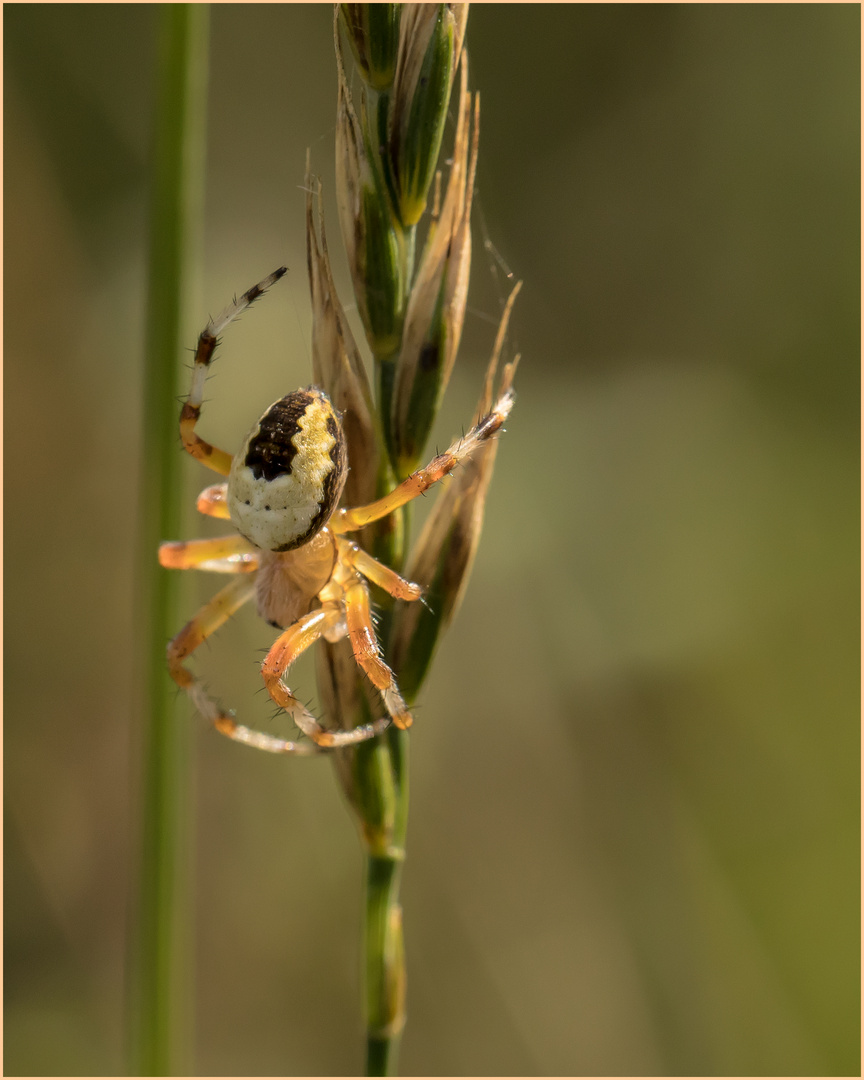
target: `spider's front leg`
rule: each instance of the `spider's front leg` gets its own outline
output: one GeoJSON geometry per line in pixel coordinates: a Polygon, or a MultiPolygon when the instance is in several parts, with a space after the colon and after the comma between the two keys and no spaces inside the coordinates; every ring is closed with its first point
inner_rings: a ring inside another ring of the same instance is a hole
{"type": "Polygon", "coordinates": [[[342,533],[357,530],[392,513],[426,491],[474,453],[480,446],[499,431],[512,408],[515,396],[508,387],[498,400],[490,413],[482,418],[465,436],[452,444],[444,453],[437,456],[425,467],[413,473],[386,496],[364,506],[338,510],[330,520],[329,526],[333,532],[342,533]]]}
{"type": "Polygon", "coordinates": [[[210,321],[200,335],[195,355],[191,386],[188,398],[182,408],[180,418],[180,433],[184,448],[201,463],[224,476],[229,474],[233,459],[231,454],[214,446],[199,437],[194,429],[200,416],[205,380],[221,333],[227,325],[244,311],[288,270],[283,266],[246,292],[216,319],[210,321]]]}

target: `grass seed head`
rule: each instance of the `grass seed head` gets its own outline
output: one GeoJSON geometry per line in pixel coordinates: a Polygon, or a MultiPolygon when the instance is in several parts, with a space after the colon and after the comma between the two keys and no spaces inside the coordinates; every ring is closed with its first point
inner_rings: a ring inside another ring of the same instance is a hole
{"type": "Polygon", "coordinates": [[[339,19],[349,43],[360,75],[376,92],[384,92],[391,86],[395,73],[398,51],[401,4],[339,4],[339,19]]]}
{"type": "Polygon", "coordinates": [[[467,89],[468,77],[467,53],[463,53],[457,127],[446,192],[436,221],[431,223],[408,302],[395,381],[392,409],[392,439],[398,475],[407,475],[418,465],[452,371],[459,346],[467,300],[471,258],[470,220],[479,136],[479,100],[475,94],[472,126],[472,101],[467,89]]]}
{"type": "Polygon", "coordinates": [[[326,391],[336,409],[342,413],[350,466],[344,498],[348,504],[361,504],[374,498],[382,450],[380,429],[364,365],[334,285],[326,242],[319,180],[311,176],[307,162],[306,184],[307,256],[313,314],[312,347],[313,377],[316,384],[326,391]]]}
{"type": "Polygon", "coordinates": [[[449,103],[451,86],[458,63],[467,15],[467,4],[448,5],[418,4],[404,7],[400,28],[399,52],[392,94],[392,108],[389,124],[389,153],[399,218],[405,227],[416,224],[424,212],[430,187],[435,174],[449,103]]]}
{"type": "MultiPolygon", "coordinates": [[[[452,477],[438,499],[413,550],[406,569],[408,578],[424,586],[425,605],[398,603],[391,642],[391,654],[405,696],[410,702],[422,683],[441,635],[455,615],[465,591],[482,530],[486,497],[497,455],[497,439],[492,439],[479,448],[452,477]]],[[[493,400],[511,389],[519,356],[504,367],[497,391],[494,384],[512,307],[521,286],[518,282],[511,293],[504,310],[473,423],[477,422],[492,409],[493,400]]]]}
{"type": "Polygon", "coordinates": [[[336,186],[340,222],[358,307],[370,346],[376,356],[390,356],[398,349],[404,312],[405,284],[403,279],[404,257],[404,238],[394,215],[381,160],[370,144],[368,123],[361,123],[354,106],[343,63],[337,22],[335,30],[338,76],[336,144],[336,186]]]}

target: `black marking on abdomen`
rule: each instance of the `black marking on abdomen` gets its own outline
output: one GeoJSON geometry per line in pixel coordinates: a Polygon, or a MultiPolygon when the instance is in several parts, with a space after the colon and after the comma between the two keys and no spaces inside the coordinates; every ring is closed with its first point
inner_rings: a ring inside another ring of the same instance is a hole
{"type": "Polygon", "coordinates": [[[348,471],[347,462],[347,449],[343,429],[334,415],[327,418],[327,432],[336,440],[328,455],[334,466],[323,479],[323,496],[317,512],[312,519],[305,534],[292,543],[275,549],[280,552],[291,550],[303,545],[324,526],[333,514],[341,497],[348,471]]]}
{"type": "Polygon", "coordinates": [[[258,432],[249,443],[244,463],[252,472],[256,479],[271,481],[281,475],[290,474],[297,449],[291,440],[300,430],[299,422],[308,407],[316,398],[308,390],[300,390],[287,395],[271,406],[261,419],[258,432]]]}

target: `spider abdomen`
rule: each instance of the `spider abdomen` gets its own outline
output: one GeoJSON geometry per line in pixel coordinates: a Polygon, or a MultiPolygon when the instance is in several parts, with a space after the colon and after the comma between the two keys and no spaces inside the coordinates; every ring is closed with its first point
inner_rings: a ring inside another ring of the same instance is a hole
{"type": "Polygon", "coordinates": [[[290,551],[306,543],[324,527],[336,508],[347,476],[347,456],[341,422],[327,395],[315,387],[290,393],[269,407],[249,434],[233,461],[229,476],[226,496],[231,519],[238,531],[257,547],[276,552],[290,551]]]}

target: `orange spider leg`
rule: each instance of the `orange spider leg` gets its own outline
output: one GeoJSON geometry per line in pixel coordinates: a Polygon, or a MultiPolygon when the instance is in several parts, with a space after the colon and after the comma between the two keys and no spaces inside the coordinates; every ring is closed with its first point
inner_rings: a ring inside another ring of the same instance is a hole
{"type": "Polygon", "coordinates": [[[183,628],[168,645],[167,653],[169,672],[176,683],[189,694],[202,716],[218,727],[221,719],[227,716],[222,708],[208,696],[201,681],[181,662],[230,618],[255,592],[255,580],[244,576],[233,581],[217,593],[183,628]]]}
{"type": "Polygon", "coordinates": [[[211,486],[203,490],[197,498],[196,507],[199,513],[216,518],[230,520],[230,514],[226,500],[227,484],[223,483],[211,486]]]}
{"type": "Polygon", "coordinates": [[[282,678],[297,657],[327,631],[342,621],[342,612],[337,604],[328,604],[305,615],[279,637],[262,665],[263,680],[273,701],[288,713],[299,728],[311,739],[312,743],[295,744],[237,725],[230,721],[217,724],[223,734],[257,748],[275,753],[298,752],[315,753],[319,747],[339,747],[353,744],[373,737],[390,725],[390,718],[384,718],[348,731],[329,731],[323,728],[283,682],[282,678]]]}
{"type": "Polygon", "coordinates": [[[389,567],[375,559],[356,543],[338,539],[340,557],[366,578],[395,598],[408,601],[417,600],[422,596],[424,587],[404,579],[389,567]]]}
{"type": "Polygon", "coordinates": [[[202,539],[185,542],[165,542],[159,546],[159,562],[164,567],[172,569],[194,569],[231,573],[247,573],[259,569],[259,557],[255,548],[240,534],[235,533],[227,536],[210,539],[202,539]]]}
{"type": "Polygon", "coordinates": [[[372,522],[383,518],[423,493],[449,473],[501,428],[512,407],[515,395],[508,389],[499,399],[491,413],[484,417],[461,439],[453,443],[444,453],[437,456],[425,467],[412,474],[389,494],[365,506],[338,510],[329,523],[332,532],[340,533],[357,530],[372,522]]]}
{"type": "Polygon", "coordinates": [[[282,267],[246,292],[216,319],[211,319],[200,335],[195,355],[191,387],[188,398],[181,409],[180,420],[180,434],[184,448],[194,457],[212,470],[225,476],[229,474],[233,458],[231,454],[212,445],[199,437],[194,430],[200,416],[205,380],[221,333],[229,323],[243,312],[268,288],[286,273],[286,268],[282,267]]]}
{"type": "Polygon", "coordinates": [[[345,589],[345,602],[346,620],[355,659],[381,694],[387,710],[397,727],[404,729],[411,726],[413,719],[399,690],[393,672],[381,658],[370,611],[368,590],[364,582],[358,577],[345,589]]]}

